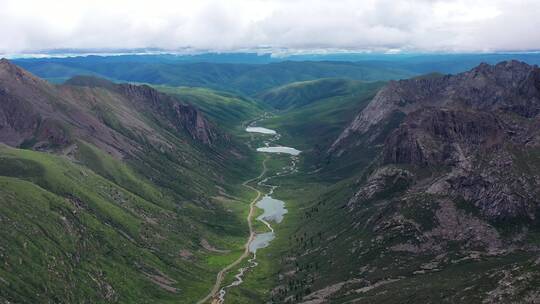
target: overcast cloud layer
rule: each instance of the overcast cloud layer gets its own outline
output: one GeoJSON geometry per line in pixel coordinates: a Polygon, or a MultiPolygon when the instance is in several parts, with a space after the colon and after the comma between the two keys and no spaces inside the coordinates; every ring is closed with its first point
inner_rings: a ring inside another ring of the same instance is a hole
{"type": "Polygon", "coordinates": [[[325,0],[193,0],[189,1],[169,0],[81,0],[0,0],[0,52],[17,52],[28,50],[67,48],[135,48],[154,47],[168,49],[188,47],[207,50],[226,51],[263,47],[307,50],[330,49],[392,51],[398,50],[413,51],[523,51],[540,49],[540,0],[446,0],[325,0]]]}

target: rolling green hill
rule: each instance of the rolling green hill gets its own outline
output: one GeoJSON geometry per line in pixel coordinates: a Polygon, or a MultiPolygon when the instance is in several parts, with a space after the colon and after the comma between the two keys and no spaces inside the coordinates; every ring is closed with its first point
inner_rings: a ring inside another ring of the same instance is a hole
{"type": "Polygon", "coordinates": [[[184,101],[192,104],[199,108],[207,117],[218,125],[232,132],[237,128],[241,127],[240,122],[247,121],[259,116],[266,110],[270,110],[270,108],[261,103],[254,100],[230,93],[204,88],[177,87],[159,86],[155,86],[158,90],[173,96],[175,96],[184,101]]]}
{"type": "Polygon", "coordinates": [[[533,53],[439,54],[356,54],[352,53],[330,54],[301,54],[279,57],[274,57],[269,54],[243,53],[231,53],[188,55],[130,55],[108,56],[80,56],[61,58],[37,58],[15,59],[16,63],[39,76],[48,80],[60,83],[74,76],[81,75],[92,75],[113,80],[176,86],[205,87],[251,95],[294,82],[312,80],[323,78],[345,78],[368,81],[376,81],[407,78],[425,73],[438,72],[444,74],[462,72],[483,62],[494,63],[504,60],[517,59],[533,64],[540,64],[540,55],[533,53]]]}
{"type": "Polygon", "coordinates": [[[277,109],[282,110],[300,107],[325,98],[342,96],[346,95],[350,95],[359,82],[352,81],[345,79],[318,79],[308,81],[291,83],[277,88],[274,88],[259,94],[256,97],[265,103],[277,109]]]}
{"type": "Polygon", "coordinates": [[[163,194],[162,190],[121,164],[102,156],[108,162],[116,167],[107,167],[111,175],[125,182],[117,183],[65,158],[32,151],[15,149],[3,146],[0,150],[2,229],[3,248],[2,253],[3,262],[0,271],[3,286],[0,290],[0,299],[16,302],[46,302],[52,299],[62,302],[72,302],[83,298],[93,302],[149,302],[158,299],[164,302],[175,302],[178,297],[185,298],[196,296],[198,287],[204,289],[206,280],[213,276],[211,265],[205,265],[207,253],[199,252],[197,248],[200,236],[210,240],[218,238],[210,233],[205,236],[200,232],[209,230],[197,222],[189,210],[196,206],[185,205],[186,211],[178,213],[178,206],[173,197],[163,194]],[[139,191],[129,191],[121,185],[135,185],[139,191]],[[182,257],[181,252],[193,252],[193,256],[182,257]],[[193,272],[195,264],[199,264],[198,271],[193,272]],[[187,225],[193,228],[186,230],[187,225]]]}
{"type": "Polygon", "coordinates": [[[327,148],[335,138],[355,116],[371,99],[384,84],[384,82],[367,82],[339,79],[320,79],[315,81],[297,82],[271,90],[261,95],[262,101],[280,108],[282,104],[286,110],[279,112],[275,117],[261,122],[264,126],[278,129],[283,136],[282,140],[283,144],[290,144],[303,150],[314,150],[327,148]]]}
{"type": "Polygon", "coordinates": [[[335,77],[371,81],[407,78],[416,74],[391,66],[387,66],[383,68],[369,64],[350,62],[331,62],[289,61],[261,64],[193,62],[145,61],[122,61],[122,57],[112,60],[108,57],[94,57],[18,60],[18,64],[41,77],[57,81],[79,75],[92,75],[114,80],[172,86],[205,87],[248,95],[253,95],[268,89],[293,82],[335,77]]]}

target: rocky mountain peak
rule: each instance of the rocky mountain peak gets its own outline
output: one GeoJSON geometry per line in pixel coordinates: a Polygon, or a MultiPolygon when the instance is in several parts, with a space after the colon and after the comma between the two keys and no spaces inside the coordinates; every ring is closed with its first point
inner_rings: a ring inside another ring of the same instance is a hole
{"type": "Polygon", "coordinates": [[[181,132],[186,132],[191,138],[201,142],[206,145],[211,145],[220,137],[215,127],[206,120],[201,112],[195,107],[189,104],[184,103],[172,96],[162,93],[148,85],[138,85],[126,83],[122,84],[117,84],[111,81],[101,78],[93,76],[75,76],[64,83],[71,86],[80,86],[94,88],[102,88],[119,94],[127,98],[140,112],[147,112],[151,108],[151,112],[159,115],[158,120],[167,121],[170,126],[181,132]]]}
{"type": "Polygon", "coordinates": [[[536,219],[540,204],[538,198],[539,181],[537,152],[540,148],[540,68],[517,61],[506,61],[494,65],[482,64],[469,71],[455,75],[417,78],[391,82],[379,92],[338,138],[330,150],[331,155],[341,156],[336,151],[343,153],[361,153],[361,147],[368,145],[380,147],[378,166],[402,166],[413,172],[431,172],[419,178],[414,188],[415,193],[427,193],[449,197],[453,200],[463,199],[476,207],[484,217],[494,221],[521,218],[531,222],[536,219]]]}
{"type": "Polygon", "coordinates": [[[42,80],[37,77],[14,64],[6,58],[2,58],[0,61],[0,83],[12,83],[16,82],[20,83],[29,82],[37,84],[37,83],[46,84],[46,81],[42,80]]]}
{"type": "Polygon", "coordinates": [[[4,68],[9,66],[13,64],[9,61],[9,60],[5,58],[1,58],[0,61],[0,68],[4,68]]]}
{"type": "MultiPolygon", "coordinates": [[[[3,59],[0,63],[0,142],[16,147],[23,146],[39,150],[63,149],[71,145],[74,139],[82,139],[92,143],[116,157],[122,158],[139,149],[140,144],[127,135],[138,133],[151,134],[151,128],[145,119],[150,119],[169,131],[176,131],[178,138],[184,140],[189,139],[207,146],[213,146],[217,140],[228,139],[226,135],[222,135],[212,124],[208,122],[199,110],[191,105],[185,104],[173,97],[162,93],[147,85],[117,84],[104,79],[88,76],[74,77],[64,85],[53,85],[12,64],[9,60],[3,59]],[[108,113],[111,102],[117,105],[117,113],[108,113]],[[124,133],[122,128],[132,130],[132,133],[124,133]],[[82,86],[86,89],[76,88],[82,86]]],[[[157,146],[171,145],[159,135],[154,134],[150,137],[157,146]]]]}
{"type": "Polygon", "coordinates": [[[371,142],[379,136],[392,115],[398,113],[403,116],[426,107],[469,108],[484,111],[506,111],[528,118],[536,117],[540,112],[540,69],[536,66],[513,60],[491,65],[484,63],[469,71],[455,75],[447,75],[440,77],[424,77],[390,82],[387,86],[380,90],[369,104],[352,122],[343,132],[333,144],[330,152],[346,149],[344,145],[352,135],[361,135],[371,134],[366,141],[371,142]]]}
{"type": "Polygon", "coordinates": [[[1,79],[3,79],[9,76],[13,77],[21,77],[25,74],[22,69],[17,66],[9,61],[9,60],[5,58],[1,58],[3,59],[0,59],[0,75],[1,79]]]}
{"type": "Polygon", "coordinates": [[[471,72],[476,73],[482,73],[499,75],[504,72],[510,72],[517,76],[521,74],[522,76],[537,67],[536,65],[530,65],[524,62],[516,60],[511,60],[507,61],[503,61],[493,65],[488,64],[484,62],[480,64],[476,67],[471,70],[471,72]]]}
{"type": "Polygon", "coordinates": [[[516,88],[523,85],[530,76],[534,73],[538,73],[538,67],[535,65],[531,65],[515,60],[504,61],[495,65],[491,65],[484,63],[481,64],[470,71],[459,75],[463,80],[476,81],[486,81],[485,83],[481,82],[474,84],[481,86],[498,85],[500,86],[516,88]]]}

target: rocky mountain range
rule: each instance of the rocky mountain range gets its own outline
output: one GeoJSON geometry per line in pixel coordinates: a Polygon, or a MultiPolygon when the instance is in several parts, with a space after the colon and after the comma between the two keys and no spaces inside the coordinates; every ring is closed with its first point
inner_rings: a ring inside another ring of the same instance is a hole
{"type": "Polygon", "coordinates": [[[134,132],[146,137],[156,146],[171,147],[171,143],[165,138],[151,132],[152,128],[140,113],[151,113],[153,120],[166,127],[205,145],[211,145],[220,138],[217,131],[202,115],[198,109],[183,103],[146,85],[116,84],[105,80],[91,77],[76,77],[70,80],[64,85],[53,85],[36,77],[12,64],[3,58],[0,62],[0,95],[4,101],[1,105],[1,124],[0,141],[12,145],[30,147],[40,150],[66,148],[76,138],[87,140],[117,157],[125,157],[141,147],[115,126],[115,122],[110,120],[112,111],[118,113],[123,123],[134,132]],[[100,99],[114,100],[106,104],[100,103],[100,99]]]}
{"type": "Polygon", "coordinates": [[[374,99],[354,120],[343,132],[334,143],[331,149],[335,151],[350,137],[366,134],[373,131],[368,140],[373,141],[386,124],[390,122],[393,115],[406,115],[426,107],[466,109],[477,111],[495,111],[515,114],[525,118],[535,118],[540,112],[539,87],[540,71],[537,66],[531,66],[525,63],[516,61],[507,61],[494,65],[482,64],[470,71],[454,75],[446,75],[432,74],[407,80],[391,81],[384,89],[380,90],[374,99]]]}
{"type": "MultiPolygon", "coordinates": [[[[423,190],[429,193],[445,195],[459,195],[479,208],[485,216],[494,219],[521,217],[534,221],[539,207],[538,192],[539,177],[536,172],[535,154],[540,147],[539,115],[540,111],[540,68],[516,61],[508,61],[492,66],[483,64],[468,72],[456,75],[436,76],[392,82],[379,92],[370,104],[358,115],[333,144],[331,151],[340,154],[340,146],[356,137],[364,144],[374,143],[389,125],[392,117],[403,117],[398,127],[390,131],[384,140],[381,163],[385,165],[406,165],[429,168],[445,168],[444,176],[432,177],[432,183],[425,184],[423,190]],[[526,160],[522,157],[532,157],[526,160]]],[[[353,139],[348,145],[356,145],[353,139]]]]}
{"type": "Polygon", "coordinates": [[[315,201],[318,215],[306,214],[305,227],[297,234],[321,239],[292,251],[297,258],[294,265],[309,265],[316,262],[318,270],[286,267],[282,272],[295,271],[288,281],[303,280],[308,283],[310,294],[301,297],[305,303],[402,303],[414,300],[424,303],[440,301],[452,303],[537,303],[540,296],[537,286],[540,281],[539,236],[540,220],[540,68],[516,61],[508,61],[494,65],[482,64],[472,70],[456,75],[432,74],[410,79],[390,82],[364,107],[327,150],[326,169],[354,163],[354,159],[366,157],[366,151],[376,151],[366,166],[349,165],[351,180],[336,185],[315,201]]]}

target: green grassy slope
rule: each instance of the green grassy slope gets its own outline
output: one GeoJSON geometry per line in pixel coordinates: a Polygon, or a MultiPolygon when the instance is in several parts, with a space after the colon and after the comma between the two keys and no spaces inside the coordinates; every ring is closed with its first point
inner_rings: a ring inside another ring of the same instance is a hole
{"type": "MultiPolygon", "coordinates": [[[[99,117],[104,120],[109,127],[131,140],[138,148],[133,156],[127,158],[123,161],[135,171],[151,180],[156,184],[177,196],[179,201],[189,200],[198,202],[202,204],[211,204],[209,197],[218,195],[220,187],[225,191],[233,192],[238,189],[230,186],[243,180],[244,174],[255,174],[256,170],[250,168],[248,160],[252,157],[249,150],[235,138],[230,138],[228,142],[223,139],[228,131],[224,127],[215,126],[218,130],[223,130],[221,142],[216,143],[213,147],[208,147],[189,137],[170,128],[170,124],[156,116],[150,111],[143,111],[135,114],[150,127],[150,131],[142,132],[127,124],[123,110],[112,104],[106,103],[108,99],[103,97],[104,102],[92,107],[99,117]],[[160,139],[159,143],[150,142],[156,138],[160,139]],[[233,155],[231,151],[236,151],[237,155],[233,155]]],[[[96,172],[103,173],[106,178],[117,179],[105,170],[111,166],[107,163],[101,164],[94,161],[96,149],[89,149],[82,144],[77,151],[86,153],[78,153],[77,157],[96,172]]]]}
{"type": "Polygon", "coordinates": [[[241,126],[241,122],[247,121],[262,114],[265,110],[269,110],[265,105],[248,98],[226,92],[218,91],[206,88],[187,87],[156,86],[156,89],[168,94],[178,97],[179,99],[192,104],[201,109],[208,118],[213,121],[219,126],[229,131],[233,131],[236,128],[241,126]]]}
{"type": "MultiPolygon", "coordinates": [[[[6,301],[21,303],[40,302],[77,302],[84,298],[93,303],[116,301],[122,303],[177,302],[181,299],[188,302],[196,299],[205,292],[219,267],[238,254],[237,250],[221,254],[201,249],[200,242],[202,238],[218,248],[236,249],[243,242],[246,230],[238,226],[241,217],[220,215],[210,225],[199,220],[212,218],[212,214],[190,203],[179,205],[174,198],[124,165],[97,152],[95,161],[106,164],[107,175],[114,176],[118,183],[107,179],[84,166],[78,165],[63,157],[2,146],[0,150],[0,176],[1,232],[3,241],[0,271],[0,298],[6,301]],[[133,191],[126,190],[132,185],[133,191]]],[[[238,191],[240,201],[244,194],[238,191]]]]}
{"type": "Polygon", "coordinates": [[[332,96],[327,96],[317,89],[314,84],[320,84],[326,87],[328,81],[334,84],[334,80],[318,80],[318,82],[296,83],[277,90],[293,90],[292,94],[282,93],[290,96],[290,104],[294,106],[288,110],[277,113],[273,118],[263,121],[261,125],[278,130],[282,136],[281,143],[285,145],[292,145],[301,150],[311,152],[305,157],[312,158],[323,153],[344,128],[354,117],[371,99],[384,84],[383,82],[368,83],[364,82],[347,80],[340,80],[339,93],[332,96]],[[307,93],[296,99],[298,86],[305,87],[299,90],[304,91],[310,90],[315,93],[307,93]],[[320,100],[310,97],[321,95],[320,100]]]}
{"type": "Polygon", "coordinates": [[[296,82],[268,90],[255,96],[265,103],[277,109],[282,110],[301,107],[322,99],[341,96],[351,95],[361,85],[361,81],[354,81],[345,79],[333,78],[328,79],[320,79],[300,82],[296,82]]]}

